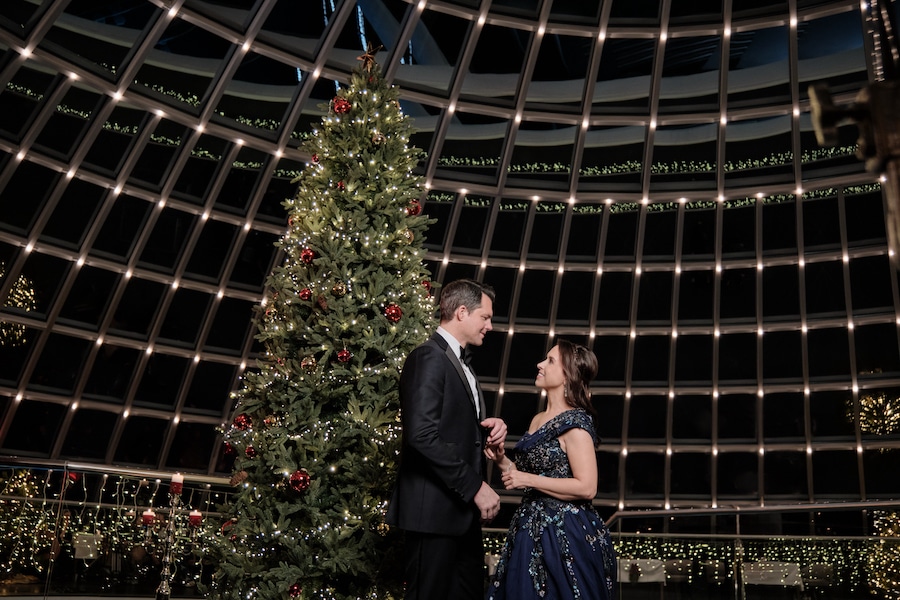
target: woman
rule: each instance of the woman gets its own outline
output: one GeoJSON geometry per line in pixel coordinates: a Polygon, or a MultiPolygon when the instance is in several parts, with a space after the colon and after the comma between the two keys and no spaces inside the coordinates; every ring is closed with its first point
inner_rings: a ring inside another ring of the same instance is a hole
{"type": "Polygon", "coordinates": [[[534,416],[528,431],[510,453],[515,459],[514,463],[501,446],[488,446],[484,453],[502,469],[502,480],[506,489],[524,489],[524,498],[514,515],[488,595],[489,600],[553,599],[610,600],[614,597],[616,560],[608,529],[591,504],[597,488],[596,442],[589,386],[597,371],[597,358],[589,349],[561,339],[539,364],[535,385],[546,392],[546,409],[534,416]]]}

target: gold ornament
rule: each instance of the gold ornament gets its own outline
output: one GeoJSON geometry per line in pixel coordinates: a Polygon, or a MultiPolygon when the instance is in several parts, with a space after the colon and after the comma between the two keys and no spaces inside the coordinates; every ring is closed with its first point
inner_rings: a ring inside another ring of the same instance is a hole
{"type": "Polygon", "coordinates": [[[413,243],[415,237],[413,232],[409,229],[405,229],[405,230],[401,232],[402,235],[406,243],[411,244],[413,243]]]}
{"type": "Polygon", "coordinates": [[[362,62],[366,72],[370,72],[375,63],[375,54],[384,47],[381,45],[377,48],[373,48],[372,44],[368,42],[366,52],[356,58],[362,62]]]}
{"type": "Polygon", "coordinates": [[[385,136],[381,133],[375,133],[372,138],[373,143],[377,145],[381,144],[386,140],[385,136]]]}
{"type": "Polygon", "coordinates": [[[230,485],[235,486],[239,485],[241,483],[246,480],[249,475],[247,471],[242,470],[233,474],[230,480],[230,485]]]}
{"type": "Polygon", "coordinates": [[[331,291],[332,295],[336,297],[340,297],[344,296],[347,292],[347,285],[342,281],[338,281],[340,282],[335,283],[331,291]]]}
{"type": "Polygon", "coordinates": [[[301,367],[306,370],[310,372],[315,371],[317,364],[317,359],[313,356],[305,356],[301,361],[301,367]]]}

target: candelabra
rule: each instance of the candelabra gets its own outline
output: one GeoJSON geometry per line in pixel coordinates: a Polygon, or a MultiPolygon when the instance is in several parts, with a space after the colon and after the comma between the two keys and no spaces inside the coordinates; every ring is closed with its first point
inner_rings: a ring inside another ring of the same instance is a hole
{"type": "Polygon", "coordinates": [[[170,568],[173,562],[175,543],[176,523],[179,507],[181,503],[181,495],[183,487],[183,476],[177,473],[172,478],[169,489],[169,517],[166,524],[160,578],[160,583],[156,591],[156,600],[169,600],[171,595],[171,581],[174,573],[170,568]]]}

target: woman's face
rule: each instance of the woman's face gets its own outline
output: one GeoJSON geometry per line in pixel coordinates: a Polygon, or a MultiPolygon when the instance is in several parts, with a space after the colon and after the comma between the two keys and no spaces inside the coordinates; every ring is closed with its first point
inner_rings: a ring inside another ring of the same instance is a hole
{"type": "Polygon", "coordinates": [[[548,353],[546,359],[538,364],[538,373],[535,381],[535,385],[540,388],[547,390],[558,388],[565,384],[565,376],[561,361],[559,347],[555,345],[548,353]]]}

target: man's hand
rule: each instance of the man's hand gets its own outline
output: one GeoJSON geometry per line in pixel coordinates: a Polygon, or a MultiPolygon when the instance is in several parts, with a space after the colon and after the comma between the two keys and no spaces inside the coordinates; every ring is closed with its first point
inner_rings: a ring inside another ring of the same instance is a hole
{"type": "Polygon", "coordinates": [[[500,497],[486,482],[482,482],[481,487],[474,497],[475,504],[479,508],[482,524],[488,523],[494,519],[499,512],[500,504],[500,497]]]}
{"type": "Polygon", "coordinates": [[[486,446],[503,446],[507,433],[507,427],[505,423],[502,419],[495,417],[491,417],[483,420],[480,424],[483,427],[490,430],[488,434],[487,442],[486,446]]]}

